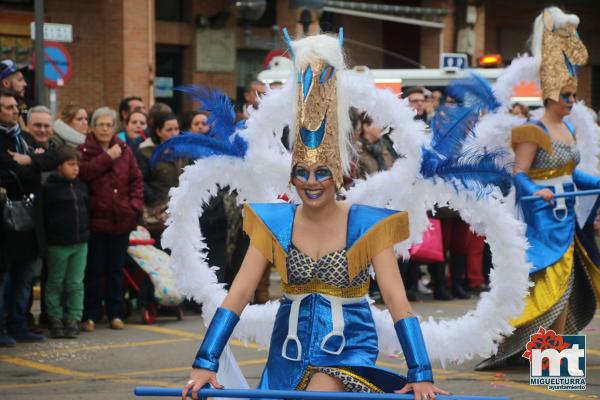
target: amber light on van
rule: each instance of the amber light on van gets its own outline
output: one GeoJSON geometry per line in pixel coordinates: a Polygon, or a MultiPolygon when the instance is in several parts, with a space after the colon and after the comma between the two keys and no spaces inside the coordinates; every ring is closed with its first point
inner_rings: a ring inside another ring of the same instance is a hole
{"type": "Polygon", "coordinates": [[[483,56],[479,58],[479,66],[482,67],[497,67],[501,65],[503,61],[502,58],[503,57],[499,54],[489,54],[483,56]]]}

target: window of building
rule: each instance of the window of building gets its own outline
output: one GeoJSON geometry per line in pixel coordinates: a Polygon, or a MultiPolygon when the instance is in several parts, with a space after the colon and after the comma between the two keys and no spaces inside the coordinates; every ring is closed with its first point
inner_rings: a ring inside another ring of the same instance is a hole
{"type": "Polygon", "coordinates": [[[183,0],[155,0],[155,11],[156,19],[162,21],[180,22],[183,21],[183,0]]]}

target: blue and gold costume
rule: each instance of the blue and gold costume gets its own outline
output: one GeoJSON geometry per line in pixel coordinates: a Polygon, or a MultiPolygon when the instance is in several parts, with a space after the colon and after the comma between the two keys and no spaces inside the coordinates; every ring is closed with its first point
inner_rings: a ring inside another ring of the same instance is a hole
{"type": "MultiPolygon", "coordinates": [[[[406,383],[433,382],[433,375],[417,317],[400,318],[394,325],[408,365],[407,378],[375,365],[378,354],[378,343],[375,325],[367,298],[369,283],[369,266],[376,255],[409,237],[407,213],[353,204],[349,210],[346,231],[346,247],[313,260],[291,243],[297,205],[279,204],[245,204],[243,228],[250,238],[252,246],[259,250],[280,274],[284,295],[275,319],[267,363],[259,385],[259,389],[304,390],[315,372],[324,373],[341,381],[346,391],[390,392],[404,387],[406,383]]],[[[343,99],[343,85],[338,85],[338,74],[345,70],[342,50],[343,34],[338,39],[325,35],[304,38],[290,45],[297,72],[297,112],[293,137],[292,168],[327,168],[337,189],[342,186],[344,173],[350,170],[350,150],[347,146],[352,131],[347,108],[343,101],[338,102],[338,95],[343,99]]],[[[192,367],[218,372],[218,360],[239,318],[233,311],[222,307],[217,309],[192,367]]]]}
{"type": "Polygon", "coordinates": [[[363,391],[386,392],[402,388],[406,382],[405,378],[391,371],[374,366],[378,353],[378,342],[374,323],[366,296],[368,291],[370,277],[368,270],[371,259],[381,251],[408,237],[408,213],[357,205],[350,207],[347,227],[346,248],[325,255],[315,261],[303,253],[292,244],[292,231],[296,206],[289,204],[246,204],[244,212],[244,229],[250,237],[252,243],[272,263],[281,276],[284,297],[277,314],[270,346],[268,360],[259,387],[263,389],[303,390],[314,372],[322,372],[340,379],[348,391],[363,391]]]}
{"type": "MultiPolygon", "coordinates": [[[[512,134],[512,144],[530,142],[538,144],[538,150],[528,173],[516,173],[515,184],[517,191],[517,203],[520,207],[523,219],[527,226],[526,235],[530,245],[526,255],[531,263],[530,278],[534,284],[525,300],[525,308],[521,315],[510,323],[516,328],[515,332],[500,345],[497,355],[479,365],[479,369],[488,368],[524,351],[525,345],[540,326],[549,328],[564,309],[568,308],[565,334],[575,334],[584,328],[593,318],[600,295],[600,258],[595,247],[588,243],[577,223],[574,197],[555,199],[552,205],[541,198],[525,202],[519,201],[522,197],[531,195],[540,189],[547,188],[557,193],[600,188],[600,179],[576,169],[580,156],[576,143],[569,144],[552,140],[542,121],[533,120],[521,126],[514,128],[512,134]]],[[[566,126],[574,137],[574,127],[565,120],[566,126]]]]}

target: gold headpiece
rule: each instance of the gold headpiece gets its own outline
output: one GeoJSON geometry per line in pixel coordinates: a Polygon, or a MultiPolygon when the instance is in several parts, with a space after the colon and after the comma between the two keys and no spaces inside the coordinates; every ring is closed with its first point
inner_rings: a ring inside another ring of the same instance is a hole
{"type": "Polygon", "coordinates": [[[309,168],[315,165],[323,165],[328,167],[332,173],[336,187],[339,188],[343,185],[344,159],[342,152],[346,151],[340,143],[345,143],[341,136],[345,132],[339,133],[346,127],[343,120],[341,130],[338,114],[338,71],[344,68],[342,51],[339,41],[329,36],[322,35],[306,38],[294,43],[294,56],[295,60],[298,86],[297,95],[297,109],[292,156],[292,168],[299,164],[309,168]]]}
{"type": "Polygon", "coordinates": [[[588,61],[588,53],[586,47],[580,39],[576,31],[579,20],[575,15],[566,15],[559,8],[553,7],[543,11],[539,24],[543,22],[543,26],[535,29],[543,29],[541,40],[541,59],[540,76],[543,98],[558,101],[561,89],[568,85],[577,86],[577,67],[583,65],[588,61]]]}

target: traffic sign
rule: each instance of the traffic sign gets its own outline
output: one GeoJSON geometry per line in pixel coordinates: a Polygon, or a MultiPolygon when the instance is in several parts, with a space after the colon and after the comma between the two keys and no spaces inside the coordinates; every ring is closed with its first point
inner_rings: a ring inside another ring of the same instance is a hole
{"type": "MultiPolygon", "coordinates": [[[[43,27],[44,33],[44,40],[47,41],[47,40],[61,42],[66,42],[71,43],[73,40],[72,25],[68,24],[48,23],[44,23],[43,27]]],[[[31,34],[31,39],[35,41],[35,23],[31,22],[30,26],[31,34]]]]}
{"type": "Polygon", "coordinates": [[[452,70],[456,71],[456,70],[468,68],[468,62],[467,55],[462,53],[441,53],[440,58],[440,68],[446,70],[452,70]]]}
{"type": "Polygon", "coordinates": [[[52,88],[61,87],[68,83],[71,77],[72,65],[71,57],[65,46],[57,42],[44,42],[44,82],[46,86],[52,88]]]}

